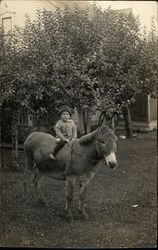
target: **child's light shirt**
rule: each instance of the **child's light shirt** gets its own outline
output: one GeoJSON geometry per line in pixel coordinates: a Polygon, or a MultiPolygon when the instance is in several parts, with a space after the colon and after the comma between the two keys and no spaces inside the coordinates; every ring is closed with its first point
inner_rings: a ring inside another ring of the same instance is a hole
{"type": "Polygon", "coordinates": [[[58,121],[55,127],[55,130],[57,137],[63,140],[67,139],[71,140],[72,139],[76,139],[77,137],[77,131],[76,126],[73,120],[69,119],[69,120],[65,122],[66,121],[60,120],[58,121]]]}

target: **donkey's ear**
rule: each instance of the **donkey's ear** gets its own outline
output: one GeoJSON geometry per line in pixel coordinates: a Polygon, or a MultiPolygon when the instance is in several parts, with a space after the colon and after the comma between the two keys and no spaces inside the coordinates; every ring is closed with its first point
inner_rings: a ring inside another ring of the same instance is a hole
{"type": "Polygon", "coordinates": [[[105,125],[106,119],[106,113],[104,110],[100,115],[98,125],[98,127],[101,127],[104,123],[105,125]]]}
{"type": "Polygon", "coordinates": [[[113,129],[115,129],[115,128],[118,124],[119,119],[118,114],[119,113],[114,112],[113,117],[112,115],[110,127],[113,129]]]}

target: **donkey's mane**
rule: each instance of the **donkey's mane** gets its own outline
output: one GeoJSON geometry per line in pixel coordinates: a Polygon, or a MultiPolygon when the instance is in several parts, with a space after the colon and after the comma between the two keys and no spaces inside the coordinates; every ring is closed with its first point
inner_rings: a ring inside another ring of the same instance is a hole
{"type": "Polygon", "coordinates": [[[97,130],[94,130],[94,131],[83,136],[79,139],[79,143],[82,144],[86,144],[92,141],[94,138],[97,132],[97,130]]]}

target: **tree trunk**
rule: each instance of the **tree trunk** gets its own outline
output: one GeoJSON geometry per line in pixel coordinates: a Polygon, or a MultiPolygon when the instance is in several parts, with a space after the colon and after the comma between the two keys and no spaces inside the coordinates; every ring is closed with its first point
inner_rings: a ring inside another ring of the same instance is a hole
{"type": "Polygon", "coordinates": [[[84,119],[84,111],[81,109],[77,109],[78,113],[78,117],[79,127],[79,135],[81,136],[85,134],[84,119]]]}
{"type": "MultiPolygon", "coordinates": [[[[0,114],[0,144],[1,144],[1,137],[2,125],[1,126],[2,122],[2,118],[1,117],[2,117],[0,114]]],[[[1,114],[2,114],[1,103],[0,104],[0,113],[1,114]]]]}
{"type": "Polygon", "coordinates": [[[91,116],[92,118],[91,111],[88,109],[86,109],[85,112],[85,132],[86,134],[91,132],[91,116]]]}
{"type": "MultiPolygon", "coordinates": [[[[0,114],[0,141],[0,145],[2,143],[1,138],[1,134],[2,128],[1,123],[2,125],[2,116],[0,114]]],[[[2,153],[1,155],[2,150],[0,150],[0,158],[2,159],[2,153]]],[[[0,113],[1,114],[2,114],[1,111],[2,111],[1,108],[1,102],[0,104],[0,113]]],[[[0,162],[0,172],[1,170],[1,166],[2,168],[1,164],[2,160],[0,162]]]]}
{"type": "Polygon", "coordinates": [[[128,105],[124,106],[122,110],[125,124],[126,138],[128,138],[132,137],[132,125],[130,113],[128,105]]]}
{"type": "Polygon", "coordinates": [[[78,110],[78,116],[79,126],[79,130],[80,136],[84,135],[90,132],[91,130],[91,112],[92,114],[91,110],[88,109],[90,108],[85,108],[81,109],[81,108],[76,110],[78,110]]]}
{"type": "Polygon", "coordinates": [[[18,116],[17,112],[13,111],[12,116],[12,166],[13,168],[17,168],[19,166],[18,161],[18,116]]]}

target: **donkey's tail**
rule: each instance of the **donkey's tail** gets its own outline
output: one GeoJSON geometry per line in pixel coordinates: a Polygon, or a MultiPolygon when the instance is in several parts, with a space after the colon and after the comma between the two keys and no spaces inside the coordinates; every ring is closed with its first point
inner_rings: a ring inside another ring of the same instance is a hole
{"type": "Polygon", "coordinates": [[[25,169],[32,170],[34,170],[35,167],[36,169],[36,165],[34,161],[32,152],[24,150],[25,156],[25,169]]]}
{"type": "Polygon", "coordinates": [[[34,176],[36,174],[33,172],[37,172],[34,170],[38,168],[37,167],[35,163],[34,164],[33,154],[30,152],[25,150],[24,152],[25,154],[25,166],[23,178],[23,198],[25,199],[27,198],[28,190],[27,191],[28,187],[27,189],[29,183],[33,173],[34,176]]]}

